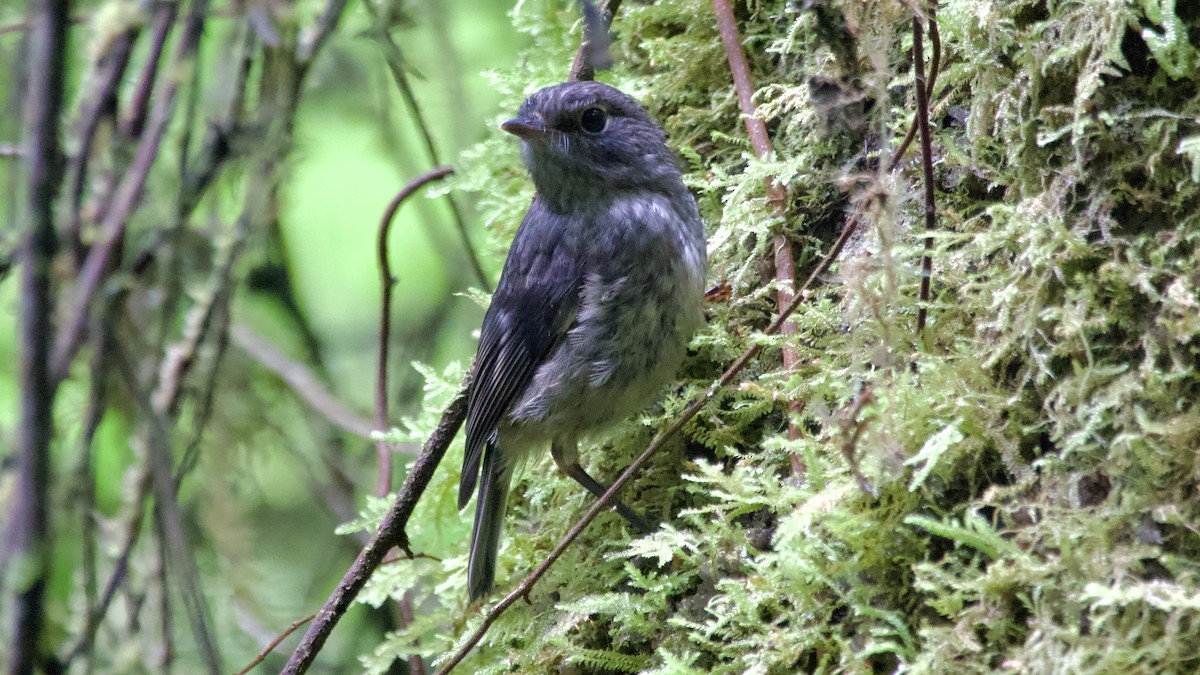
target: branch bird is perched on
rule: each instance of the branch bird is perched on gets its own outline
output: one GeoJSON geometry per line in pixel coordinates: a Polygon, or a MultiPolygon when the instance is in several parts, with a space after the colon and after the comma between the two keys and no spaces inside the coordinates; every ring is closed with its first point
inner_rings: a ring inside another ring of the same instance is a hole
{"type": "MultiPolygon", "coordinates": [[[[467,578],[472,602],[493,588],[500,534],[513,468],[527,455],[548,442],[558,467],[598,497],[606,490],[580,467],[576,441],[581,435],[620,420],[652,402],[677,371],[692,333],[701,325],[706,258],[705,232],[694,201],[684,185],[663,131],[631,97],[607,85],[591,81],[558,84],[532,94],[502,129],[521,138],[523,158],[538,191],[515,237],[498,286],[484,320],[468,400],[465,453],[458,503],[463,508],[479,485],[467,578]]],[[[637,527],[647,529],[645,521],[618,501],[617,510],[637,527]]]]}

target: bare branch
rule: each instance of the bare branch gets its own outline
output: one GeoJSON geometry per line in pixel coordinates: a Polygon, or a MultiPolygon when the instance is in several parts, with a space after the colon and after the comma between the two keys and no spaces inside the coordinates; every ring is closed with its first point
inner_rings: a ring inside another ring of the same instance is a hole
{"type": "Polygon", "coordinates": [[[18,333],[19,350],[18,377],[20,404],[16,453],[18,468],[15,497],[0,566],[1,571],[10,559],[18,558],[21,577],[15,584],[13,630],[8,672],[23,673],[39,670],[39,650],[45,615],[44,596],[51,570],[50,493],[50,445],[53,434],[53,406],[57,387],[50,371],[54,305],[50,273],[58,244],[54,220],[54,200],[62,180],[59,129],[63,96],[64,56],[67,50],[68,0],[41,0],[30,3],[35,15],[31,20],[25,138],[28,194],[25,206],[25,230],[17,260],[21,268],[18,333]]]}
{"type": "MultiPolygon", "coordinates": [[[[929,12],[929,23],[928,27],[932,53],[929,72],[925,89],[926,101],[932,96],[940,70],[941,54],[941,47],[940,36],[936,19],[936,0],[934,0],[929,12]]],[[[890,157],[889,166],[895,166],[903,156],[914,139],[918,129],[919,122],[917,117],[919,113],[914,113],[913,119],[905,136],[890,157]]]]}
{"type": "MultiPolygon", "coordinates": [[[[451,167],[442,165],[410,181],[391,201],[385,210],[378,229],[377,254],[381,277],[381,307],[375,393],[375,428],[382,432],[387,431],[390,426],[387,419],[388,397],[387,371],[390,336],[391,307],[391,296],[395,281],[390,268],[387,245],[391,224],[400,206],[419,189],[431,182],[444,178],[454,172],[451,167]]],[[[384,439],[376,439],[378,470],[376,495],[382,497],[391,492],[392,460],[393,447],[384,439]]]]}
{"type": "MultiPolygon", "coordinates": [[[[442,164],[434,142],[432,133],[414,93],[409,83],[401,50],[387,30],[378,11],[369,0],[363,4],[371,15],[374,25],[370,32],[383,51],[384,60],[421,136],[431,163],[435,165],[442,164]]],[[[470,267],[481,287],[488,291],[492,288],[475,249],[468,234],[465,218],[457,202],[451,193],[447,193],[444,197],[449,208],[470,267]]]]}

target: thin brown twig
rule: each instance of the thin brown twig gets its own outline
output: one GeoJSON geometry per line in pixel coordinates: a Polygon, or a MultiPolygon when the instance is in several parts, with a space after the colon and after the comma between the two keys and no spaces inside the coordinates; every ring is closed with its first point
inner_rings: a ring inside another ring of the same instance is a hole
{"type": "MultiPolygon", "coordinates": [[[[743,49],[741,38],[729,0],[712,0],[713,8],[729,66],[743,119],[755,154],[762,159],[774,153],[764,121],[756,116],[756,106],[753,101],[755,87],[743,49]]],[[[786,235],[781,232],[773,237],[773,256],[776,279],[778,283],[777,306],[783,308],[791,303],[795,278],[794,257],[791,243],[786,235]]],[[[788,199],[787,190],[774,177],[765,181],[767,200],[774,217],[782,219],[786,214],[788,199]]],[[[802,402],[790,401],[789,405],[788,438],[795,441],[800,435],[800,428],[797,422],[802,410],[802,402]]],[[[789,374],[795,372],[799,359],[795,351],[786,340],[781,350],[784,370],[789,374]]],[[[792,474],[803,477],[805,470],[803,460],[797,452],[791,452],[792,474]]],[[[794,323],[788,322],[782,325],[781,334],[786,338],[797,333],[794,323]]]]}
{"type": "MultiPolygon", "coordinates": [[[[613,482],[611,486],[571,528],[545,559],[506,596],[487,611],[481,623],[439,670],[436,675],[444,675],[457,666],[480,640],[500,615],[520,599],[527,598],[532,588],[590,523],[602,512],[608,509],[618,495],[621,489],[641,468],[652,457],[712,400],[720,390],[729,385],[762,348],[762,343],[756,343],[745,350],[705,392],[702,396],[692,401],[672,425],[658,435],[623,473],[613,482]]],[[[812,297],[810,288],[816,281],[835,261],[857,225],[857,219],[851,219],[826,255],[813,270],[791,302],[763,332],[766,336],[778,332],[801,303],[812,297]]]]}
{"type": "Polygon", "coordinates": [[[465,417],[467,392],[473,372],[469,371],[462,386],[444,411],[437,426],[425,444],[421,454],[411,468],[390,509],[373,535],[320,610],[315,621],[311,624],[283,670],[283,675],[300,675],[308,670],[333,629],[391,548],[397,546],[411,555],[405,533],[406,525],[420,497],[424,492],[465,417]]]}
{"type": "Polygon", "coordinates": [[[245,675],[265,660],[268,655],[272,652],[289,636],[299,628],[309,623],[317,617],[317,613],[315,612],[293,622],[271,641],[244,667],[234,675],[245,675]]]}
{"type": "MultiPolygon", "coordinates": [[[[440,166],[411,180],[390,202],[384,212],[378,229],[377,244],[377,253],[381,279],[381,307],[375,393],[375,427],[379,432],[388,431],[388,376],[387,372],[391,321],[390,303],[395,280],[392,276],[387,247],[391,224],[401,205],[420,188],[434,181],[442,179],[454,172],[452,167],[440,166]]],[[[376,496],[384,497],[391,491],[393,449],[388,441],[380,438],[376,440],[378,470],[376,496]]]]}
{"type": "MultiPolygon", "coordinates": [[[[924,252],[922,257],[920,289],[917,322],[917,335],[919,341],[923,339],[927,319],[932,271],[931,253],[933,245],[932,235],[936,222],[936,213],[931,134],[929,126],[929,89],[926,85],[923,42],[924,27],[919,14],[915,13],[912,20],[913,40],[913,56],[916,84],[917,120],[920,134],[924,191],[924,227],[926,235],[924,239],[924,252]]],[[[931,27],[936,22],[935,8],[930,10],[929,19],[931,27]]]]}
{"type": "MultiPolygon", "coordinates": [[[[925,93],[927,100],[933,96],[933,91],[940,71],[941,51],[941,42],[936,20],[936,11],[937,5],[936,0],[932,0],[932,4],[929,13],[929,34],[932,52],[928,82],[925,88],[925,93]]],[[[918,125],[917,113],[915,113],[905,136],[892,154],[888,166],[895,166],[900,159],[906,152],[917,133],[918,125]]]]}
{"type": "Polygon", "coordinates": [[[853,475],[861,490],[873,497],[879,497],[879,491],[862,473],[858,459],[857,446],[860,439],[867,427],[867,420],[862,417],[862,413],[865,407],[874,402],[873,386],[869,383],[840,414],[840,420],[837,425],[841,441],[841,449],[853,475]]]}

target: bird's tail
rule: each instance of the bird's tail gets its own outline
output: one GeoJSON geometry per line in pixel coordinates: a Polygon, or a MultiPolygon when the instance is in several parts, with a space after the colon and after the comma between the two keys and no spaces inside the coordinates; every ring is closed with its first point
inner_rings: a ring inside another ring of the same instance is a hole
{"type": "Polygon", "coordinates": [[[485,448],[471,540],[468,573],[468,589],[471,602],[487,595],[493,589],[501,530],[504,518],[511,474],[494,442],[489,442],[485,448]]]}

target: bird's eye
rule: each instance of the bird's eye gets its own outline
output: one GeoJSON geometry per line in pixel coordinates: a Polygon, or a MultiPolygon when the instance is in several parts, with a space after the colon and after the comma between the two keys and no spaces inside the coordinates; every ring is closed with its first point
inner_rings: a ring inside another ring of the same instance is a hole
{"type": "Polygon", "coordinates": [[[585,131],[591,134],[599,134],[605,129],[608,120],[608,116],[604,110],[598,107],[592,107],[583,111],[580,117],[580,127],[585,131]]]}

